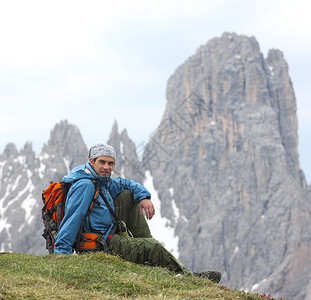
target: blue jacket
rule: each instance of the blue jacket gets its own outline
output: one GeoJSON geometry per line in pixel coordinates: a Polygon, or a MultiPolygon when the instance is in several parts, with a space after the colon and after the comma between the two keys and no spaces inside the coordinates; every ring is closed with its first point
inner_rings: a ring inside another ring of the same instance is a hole
{"type": "MultiPolygon", "coordinates": [[[[150,193],[141,185],[131,180],[122,178],[100,177],[94,172],[89,163],[75,167],[68,175],[63,178],[63,182],[74,182],[69,191],[67,197],[64,217],[60,225],[56,239],[54,253],[73,253],[73,245],[81,224],[89,207],[93,197],[95,190],[93,182],[89,178],[98,180],[104,196],[110,205],[114,210],[113,201],[123,190],[130,190],[134,198],[137,203],[146,198],[150,198],[150,193]]],[[[84,225],[83,232],[91,232],[102,233],[105,237],[112,225],[113,218],[110,213],[103,199],[98,194],[98,202],[94,205],[92,210],[84,225]],[[92,232],[89,226],[88,218],[90,218],[92,232]]]]}

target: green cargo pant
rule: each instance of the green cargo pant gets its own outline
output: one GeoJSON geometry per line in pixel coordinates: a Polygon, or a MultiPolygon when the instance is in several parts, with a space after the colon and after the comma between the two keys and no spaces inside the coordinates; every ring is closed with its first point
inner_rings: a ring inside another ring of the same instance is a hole
{"type": "Polygon", "coordinates": [[[177,273],[182,273],[186,274],[190,273],[173,255],[162,246],[162,244],[153,238],[146,220],[144,216],[140,214],[139,208],[139,204],[135,203],[132,194],[127,190],[119,195],[114,201],[115,211],[118,217],[126,223],[127,227],[133,235],[134,237],[120,235],[115,233],[109,243],[109,250],[113,253],[128,261],[140,264],[149,264],[155,266],[165,267],[177,273]]]}

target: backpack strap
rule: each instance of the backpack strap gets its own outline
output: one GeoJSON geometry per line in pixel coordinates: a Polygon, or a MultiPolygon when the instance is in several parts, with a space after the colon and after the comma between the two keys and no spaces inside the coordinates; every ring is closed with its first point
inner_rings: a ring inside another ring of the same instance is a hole
{"type": "MultiPolygon", "coordinates": [[[[95,203],[97,203],[97,198],[98,194],[99,194],[105,203],[109,211],[113,217],[115,222],[115,225],[114,225],[109,233],[106,242],[103,236],[98,241],[102,246],[104,251],[108,253],[109,253],[108,248],[109,247],[107,247],[112,236],[118,228],[122,231],[120,232],[126,232],[126,228],[121,220],[119,219],[101,190],[99,184],[96,180],[90,178],[92,181],[94,185],[95,190],[93,198],[91,202],[88,210],[80,226],[80,227],[75,243],[75,249],[77,253],[80,252],[80,247],[81,235],[83,231],[84,223],[87,217],[88,217],[90,223],[90,219],[89,216],[95,203]]],[[[106,192],[107,196],[113,201],[113,200],[110,195],[106,192]]],[[[90,226],[90,230],[91,228],[91,224],[89,224],[90,226]]]]}
{"type": "Polygon", "coordinates": [[[75,249],[77,253],[80,252],[80,247],[81,235],[83,231],[84,224],[86,219],[86,217],[88,217],[94,205],[97,201],[96,197],[97,198],[99,190],[100,190],[99,185],[96,181],[96,180],[89,178],[91,179],[94,185],[94,194],[92,200],[88,209],[81,224],[76,238],[75,245],[75,249]]]}
{"type": "MultiPolygon", "coordinates": [[[[114,210],[113,210],[105,197],[102,192],[100,188],[99,190],[99,193],[101,197],[105,203],[109,211],[113,217],[115,221],[119,226],[119,227],[123,233],[124,231],[125,233],[126,229],[124,225],[121,221],[117,216],[114,210]]],[[[112,200],[111,196],[106,192],[106,193],[111,200],[112,200]]]]}
{"type": "Polygon", "coordinates": [[[98,235],[96,239],[98,243],[99,242],[100,243],[104,251],[104,252],[109,253],[108,244],[107,244],[103,235],[98,235]]]}

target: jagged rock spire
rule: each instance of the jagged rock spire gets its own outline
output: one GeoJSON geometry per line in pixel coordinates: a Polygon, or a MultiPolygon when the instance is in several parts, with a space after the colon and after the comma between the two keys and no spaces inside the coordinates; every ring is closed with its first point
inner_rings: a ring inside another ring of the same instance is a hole
{"type": "Polygon", "coordinates": [[[142,184],[144,176],[142,168],[137,156],[135,144],[128,136],[126,129],[122,130],[121,135],[118,131],[118,126],[116,120],[113,125],[108,143],[114,147],[117,153],[117,160],[116,165],[114,169],[114,176],[120,176],[131,179],[142,184]]]}
{"type": "Polygon", "coordinates": [[[251,289],[256,282],[257,291],[270,293],[292,299],[304,299],[311,281],[311,244],[311,223],[310,194],[304,182],[298,159],[296,101],[286,62],[281,51],[272,49],[265,60],[255,38],[225,32],[220,38],[215,38],[199,48],[196,53],[184,62],[169,79],[167,87],[167,105],[160,124],[146,147],[143,164],[148,167],[153,176],[161,201],[162,214],[176,224],[175,232],[180,238],[179,248],[181,261],[190,269],[197,271],[213,268],[220,270],[223,274],[222,282],[228,286],[251,289]],[[196,255],[188,255],[194,251],[196,255]]]}

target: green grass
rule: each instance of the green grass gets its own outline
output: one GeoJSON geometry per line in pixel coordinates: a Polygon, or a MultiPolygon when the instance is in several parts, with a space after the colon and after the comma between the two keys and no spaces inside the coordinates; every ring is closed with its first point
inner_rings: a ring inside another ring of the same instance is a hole
{"type": "Polygon", "coordinates": [[[52,255],[38,256],[22,253],[0,253],[0,299],[127,299],[131,298],[140,299],[235,299],[264,299],[253,294],[230,289],[213,283],[205,279],[192,276],[179,276],[163,268],[135,264],[127,262],[115,256],[102,253],[85,254],[77,256],[73,255],[52,255]]]}

